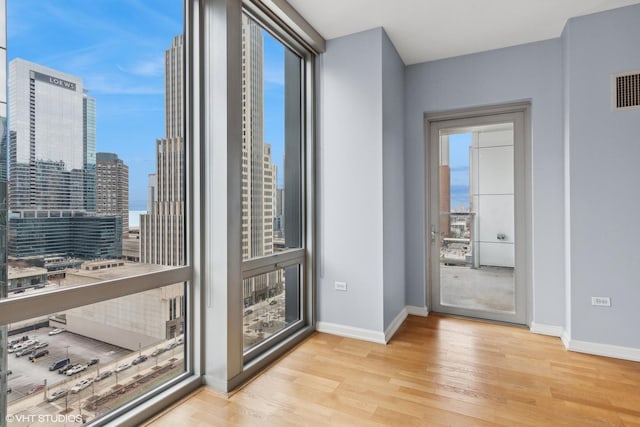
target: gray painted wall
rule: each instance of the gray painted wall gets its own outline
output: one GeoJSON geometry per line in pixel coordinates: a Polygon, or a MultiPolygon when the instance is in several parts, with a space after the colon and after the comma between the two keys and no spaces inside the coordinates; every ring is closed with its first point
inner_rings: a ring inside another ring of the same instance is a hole
{"type": "Polygon", "coordinates": [[[353,327],[381,331],[383,323],[383,161],[382,126],[383,114],[382,102],[381,30],[375,29],[328,41],[326,53],[321,56],[319,67],[320,121],[318,179],[318,237],[319,243],[318,320],[353,327]],[[334,281],[346,281],[348,289],[345,293],[334,290],[334,281]]]}
{"type": "Polygon", "coordinates": [[[504,103],[522,100],[532,100],[532,157],[533,205],[533,227],[532,260],[534,305],[531,319],[536,323],[560,326],[564,325],[565,296],[564,292],[563,233],[563,162],[562,45],[559,39],[551,40],[409,66],[406,70],[405,99],[405,126],[406,148],[405,154],[406,246],[407,305],[424,306],[426,298],[425,256],[425,156],[424,113],[504,103]]]}
{"type": "Polygon", "coordinates": [[[405,307],[404,218],[404,64],[383,29],[376,29],[328,41],[327,52],[321,57],[320,74],[320,147],[319,184],[320,190],[319,241],[320,249],[319,264],[318,321],[383,332],[405,307]],[[334,290],[334,281],[347,281],[347,293],[334,290]]]}
{"type": "Polygon", "coordinates": [[[395,48],[384,30],[380,30],[382,46],[382,97],[383,119],[382,123],[383,165],[383,210],[384,302],[384,326],[385,330],[405,306],[405,273],[404,260],[405,256],[404,213],[404,80],[405,66],[395,48]]]}
{"type": "Polygon", "coordinates": [[[640,70],[640,6],[632,6],[607,12],[571,19],[564,32],[565,44],[567,95],[565,102],[568,130],[566,137],[569,150],[570,222],[570,281],[571,290],[570,337],[575,340],[640,348],[640,334],[636,326],[640,324],[640,252],[637,247],[640,236],[637,217],[640,206],[638,183],[640,179],[638,164],[640,157],[640,110],[619,112],[613,112],[611,106],[611,74],[640,70]],[[611,296],[611,308],[591,307],[591,296],[611,296]]]}

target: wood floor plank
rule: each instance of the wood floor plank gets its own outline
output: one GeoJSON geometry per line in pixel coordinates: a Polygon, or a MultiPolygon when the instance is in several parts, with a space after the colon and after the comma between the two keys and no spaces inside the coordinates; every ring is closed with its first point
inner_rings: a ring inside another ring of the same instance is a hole
{"type": "Polygon", "coordinates": [[[409,316],[387,346],[319,333],[315,334],[243,388],[227,397],[205,387],[147,424],[153,427],[180,425],[199,426],[372,426],[437,426],[441,425],[484,426],[494,425],[543,426],[551,425],[584,426],[640,426],[640,363],[568,352],[557,338],[533,334],[526,329],[431,314],[428,318],[409,316]]]}

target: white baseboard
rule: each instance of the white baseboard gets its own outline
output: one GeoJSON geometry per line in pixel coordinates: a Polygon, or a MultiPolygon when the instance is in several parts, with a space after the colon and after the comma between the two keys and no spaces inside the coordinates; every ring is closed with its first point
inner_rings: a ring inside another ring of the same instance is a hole
{"type": "Polygon", "coordinates": [[[408,311],[405,306],[398,314],[394,319],[386,330],[384,334],[385,338],[385,343],[388,343],[408,316],[408,311]]]}
{"type": "Polygon", "coordinates": [[[320,332],[382,344],[388,343],[406,319],[409,313],[424,316],[428,313],[425,308],[415,307],[404,307],[398,314],[387,328],[384,333],[372,330],[365,329],[325,322],[320,321],[316,323],[316,330],[320,332]]]}
{"type": "Polygon", "coordinates": [[[316,331],[334,335],[382,344],[386,344],[385,333],[378,331],[342,325],[326,322],[318,321],[316,324],[316,331]]]}
{"type": "Polygon", "coordinates": [[[569,347],[571,340],[570,334],[565,330],[561,336],[561,339],[565,349],[569,350],[569,347]]]}
{"type": "Polygon", "coordinates": [[[552,325],[548,325],[532,322],[529,330],[533,333],[557,337],[561,337],[564,333],[564,329],[562,326],[552,325]]]}
{"type": "Polygon", "coordinates": [[[613,345],[589,342],[568,339],[568,346],[565,342],[565,346],[568,350],[578,352],[601,356],[640,362],[640,349],[613,345]]]}
{"type": "Polygon", "coordinates": [[[410,315],[420,316],[425,317],[427,317],[429,312],[428,311],[427,307],[410,306],[406,306],[407,313],[410,315]]]}

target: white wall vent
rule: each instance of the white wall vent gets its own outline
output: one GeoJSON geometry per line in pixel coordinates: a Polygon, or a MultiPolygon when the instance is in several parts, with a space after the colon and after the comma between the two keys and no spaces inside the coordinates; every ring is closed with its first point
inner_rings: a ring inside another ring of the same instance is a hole
{"type": "Polygon", "coordinates": [[[625,110],[640,109],[640,71],[632,72],[617,74],[612,76],[612,90],[613,110],[616,111],[625,110]]]}

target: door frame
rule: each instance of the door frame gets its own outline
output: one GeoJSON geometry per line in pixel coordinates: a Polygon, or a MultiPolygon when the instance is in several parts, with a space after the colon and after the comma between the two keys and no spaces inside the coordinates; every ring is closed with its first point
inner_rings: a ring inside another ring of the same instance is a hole
{"type": "MultiPolygon", "coordinates": [[[[478,310],[454,310],[462,315],[472,317],[485,314],[490,314],[491,319],[505,322],[530,325],[533,302],[531,258],[532,250],[532,197],[531,114],[531,103],[526,101],[496,105],[452,110],[424,114],[425,136],[425,224],[425,297],[427,310],[434,311],[434,288],[438,283],[434,278],[434,263],[439,261],[439,253],[436,259],[431,241],[431,224],[435,224],[439,229],[439,220],[433,217],[431,200],[438,195],[433,194],[434,188],[438,188],[439,173],[432,160],[432,133],[435,129],[456,127],[462,120],[477,121],[489,120],[490,116],[522,114],[522,145],[517,148],[514,135],[514,211],[516,266],[514,270],[515,280],[520,282],[523,290],[516,297],[516,315],[485,312],[478,310]]],[[[436,234],[440,231],[436,228],[436,234]]]]}

